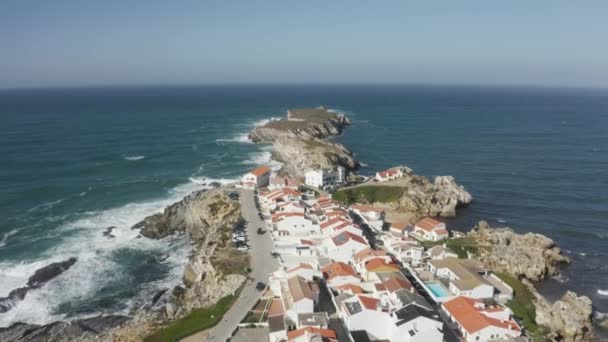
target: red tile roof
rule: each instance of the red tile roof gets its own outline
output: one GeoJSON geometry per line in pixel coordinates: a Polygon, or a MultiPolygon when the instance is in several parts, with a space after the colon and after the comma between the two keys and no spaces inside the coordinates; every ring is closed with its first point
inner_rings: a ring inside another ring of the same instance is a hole
{"type": "Polygon", "coordinates": [[[354,234],[347,231],[346,231],[337,235],[332,238],[333,241],[336,246],[340,246],[346,243],[350,240],[355,241],[361,244],[367,245],[367,241],[362,237],[354,234]]]}
{"type": "Polygon", "coordinates": [[[271,171],[270,167],[266,166],[262,166],[252,170],[249,172],[257,177],[259,177],[267,173],[271,172],[271,171]]]}
{"type": "Polygon", "coordinates": [[[276,298],[272,300],[272,301],[268,311],[268,317],[271,317],[281,315],[285,312],[283,307],[282,300],[278,298],[276,298]]]}
{"type": "Polygon", "coordinates": [[[337,289],[344,291],[349,291],[353,293],[354,294],[360,294],[364,293],[364,291],[360,286],[353,284],[343,284],[345,285],[338,286],[337,289]]]}
{"type": "Polygon", "coordinates": [[[444,303],[443,306],[468,333],[472,334],[487,327],[492,326],[519,331],[521,329],[516,322],[511,319],[507,321],[503,321],[498,319],[487,316],[483,313],[485,309],[482,302],[470,298],[459,296],[444,303]]]}
{"type": "Polygon", "coordinates": [[[392,263],[387,263],[385,260],[376,258],[371,260],[367,262],[365,266],[368,271],[371,272],[398,272],[399,268],[396,264],[392,263]]]}
{"type": "Polygon", "coordinates": [[[331,341],[337,341],[336,333],[332,330],[328,329],[321,329],[314,327],[307,327],[295,330],[294,330],[287,333],[288,342],[296,339],[307,334],[309,335],[316,335],[320,336],[324,339],[328,339],[331,341]]]}
{"type": "Polygon", "coordinates": [[[426,231],[431,231],[438,225],[442,223],[430,217],[426,217],[417,223],[416,226],[426,231]]]}
{"type": "Polygon", "coordinates": [[[354,254],[354,260],[358,262],[359,262],[369,257],[380,257],[382,258],[387,256],[386,252],[379,250],[373,250],[370,248],[366,248],[354,254]]]}
{"type": "Polygon", "coordinates": [[[358,298],[362,306],[369,310],[377,310],[380,300],[375,298],[359,295],[358,298]]]}
{"type": "Polygon", "coordinates": [[[407,279],[400,277],[392,277],[389,279],[384,281],[383,284],[385,286],[386,290],[392,293],[402,289],[412,290],[412,285],[407,279]]]}
{"type": "Polygon", "coordinates": [[[342,262],[334,262],[329,264],[322,268],[322,272],[325,278],[329,280],[339,276],[351,276],[358,277],[358,275],[353,268],[346,264],[342,262]]]}

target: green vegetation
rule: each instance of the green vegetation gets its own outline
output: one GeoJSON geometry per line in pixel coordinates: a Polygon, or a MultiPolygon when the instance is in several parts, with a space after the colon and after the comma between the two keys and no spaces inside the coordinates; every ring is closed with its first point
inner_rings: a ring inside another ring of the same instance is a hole
{"type": "Polygon", "coordinates": [[[542,327],[536,324],[536,312],[533,302],[534,296],[523,282],[515,278],[503,273],[495,273],[498,277],[506,283],[513,289],[514,293],[513,299],[507,302],[506,304],[513,312],[514,316],[521,320],[524,327],[531,335],[534,341],[544,341],[544,332],[542,327]]]}
{"type": "Polygon", "coordinates": [[[335,117],[335,114],[328,111],[322,108],[304,108],[302,109],[291,109],[289,110],[291,118],[305,120],[310,122],[323,123],[335,117]]]}
{"type": "Polygon", "coordinates": [[[237,274],[247,275],[251,270],[249,253],[245,251],[240,251],[230,246],[216,251],[210,260],[211,264],[220,272],[224,275],[237,274]]]}
{"type": "Polygon", "coordinates": [[[177,341],[183,338],[191,335],[199,331],[213,327],[218,323],[237,297],[237,295],[229,295],[219,300],[214,306],[195,310],[183,318],[174,322],[168,326],[159,330],[153,334],[144,338],[144,342],[158,342],[177,341]]]}
{"type": "Polygon", "coordinates": [[[404,187],[394,186],[368,185],[365,185],[337,191],[332,196],[333,199],[347,204],[358,203],[370,203],[379,202],[384,203],[395,202],[400,199],[404,191],[404,187]]]}
{"type": "Polygon", "coordinates": [[[468,257],[467,252],[477,254],[478,249],[477,242],[473,238],[467,237],[457,238],[449,239],[441,241],[421,241],[421,245],[427,249],[432,247],[436,245],[440,245],[445,243],[447,248],[448,248],[455,252],[458,256],[458,258],[464,259],[468,257]]]}

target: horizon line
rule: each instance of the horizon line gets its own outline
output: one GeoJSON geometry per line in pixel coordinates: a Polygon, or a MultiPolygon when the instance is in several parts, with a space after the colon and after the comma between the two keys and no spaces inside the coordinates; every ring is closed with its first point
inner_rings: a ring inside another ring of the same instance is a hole
{"type": "Polygon", "coordinates": [[[501,88],[534,88],[557,89],[601,90],[608,90],[608,85],[559,84],[503,83],[493,83],[441,82],[220,82],[208,83],[204,82],[196,83],[152,83],[96,84],[68,85],[28,86],[5,87],[0,86],[0,91],[44,90],[79,89],[123,88],[152,88],[175,87],[241,87],[264,86],[270,87],[275,86],[290,86],[294,87],[303,86],[349,86],[353,87],[372,86],[419,87],[478,87],[501,88]]]}

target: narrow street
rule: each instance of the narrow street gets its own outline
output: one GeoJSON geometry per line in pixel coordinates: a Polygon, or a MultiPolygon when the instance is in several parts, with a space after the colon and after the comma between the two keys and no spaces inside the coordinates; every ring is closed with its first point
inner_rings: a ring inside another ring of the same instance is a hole
{"type": "Polygon", "coordinates": [[[258,210],[255,204],[254,191],[246,189],[240,191],[240,201],[243,218],[247,221],[247,233],[251,250],[251,263],[252,271],[250,275],[253,280],[246,283],[241,292],[239,297],[225,315],[221,322],[209,330],[200,332],[181,340],[184,342],[196,342],[205,341],[224,342],[230,337],[237,326],[245,317],[248,312],[256,303],[264,291],[259,291],[255,288],[258,281],[268,285],[269,274],[278,267],[277,260],[271,257],[272,245],[271,235],[267,232],[261,235],[257,233],[257,229],[260,227],[266,230],[266,223],[260,219],[258,210]]]}

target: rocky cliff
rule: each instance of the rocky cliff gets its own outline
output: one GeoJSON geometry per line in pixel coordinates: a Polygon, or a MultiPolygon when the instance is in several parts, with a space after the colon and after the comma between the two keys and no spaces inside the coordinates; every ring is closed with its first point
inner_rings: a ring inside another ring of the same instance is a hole
{"type": "MultiPolygon", "coordinates": [[[[579,296],[575,293],[571,291],[567,291],[559,300],[551,304],[542,296],[535,292],[536,322],[540,325],[549,327],[549,337],[553,340],[558,340],[567,342],[590,341],[594,339],[594,329],[592,319],[592,302],[587,296],[579,296]]],[[[529,287],[534,287],[530,283],[529,287]]]]}
{"type": "Polygon", "coordinates": [[[509,228],[491,228],[486,221],[480,221],[467,236],[478,242],[477,253],[474,257],[481,261],[494,271],[504,273],[521,280],[526,284],[534,296],[534,304],[536,311],[536,323],[543,326],[547,327],[551,338],[557,340],[574,342],[591,340],[594,335],[592,317],[592,303],[588,297],[577,295],[573,292],[569,291],[559,300],[551,304],[538,292],[532,282],[538,282],[549,276],[559,274],[559,264],[570,263],[569,257],[563,256],[553,240],[543,235],[534,233],[518,234],[509,228]]]}
{"type": "Polygon", "coordinates": [[[283,163],[283,167],[280,173],[284,175],[300,179],[304,178],[305,171],[311,169],[331,169],[337,166],[341,166],[350,171],[357,169],[360,163],[353,156],[352,152],[341,144],[315,138],[308,139],[280,137],[273,141],[273,148],[272,153],[273,159],[283,163]]]}
{"type": "Polygon", "coordinates": [[[559,271],[558,266],[562,263],[570,263],[569,257],[563,256],[553,240],[543,235],[534,233],[518,234],[509,228],[492,228],[484,221],[480,221],[467,236],[474,238],[481,246],[487,246],[487,248],[480,248],[476,257],[493,270],[511,275],[516,278],[524,278],[534,282],[542,281],[546,276],[557,275],[559,271]]]}
{"type": "Polygon", "coordinates": [[[351,121],[344,114],[327,111],[322,107],[303,109],[292,109],[288,111],[285,119],[271,121],[263,126],[253,128],[249,135],[252,141],[258,143],[271,143],[273,147],[272,151],[273,159],[282,162],[283,166],[279,173],[283,175],[303,180],[305,171],[309,169],[330,169],[340,166],[351,172],[359,167],[359,163],[353,156],[352,152],[341,144],[326,140],[330,137],[341,134],[346,126],[350,125],[351,121]]]}
{"type": "Polygon", "coordinates": [[[460,206],[469,204],[473,198],[462,186],[457,184],[453,176],[437,176],[432,183],[428,178],[414,174],[411,169],[403,167],[404,175],[398,182],[404,186],[405,190],[398,203],[397,210],[402,211],[415,213],[419,216],[435,216],[452,217],[456,215],[456,209],[460,206]]]}
{"type": "Polygon", "coordinates": [[[312,139],[314,138],[323,139],[333,135],[341,134],[344,128],[351,123],[350,119],[341,113],[336,113],[325,110],[322,106],[317,108],[299,109],[292,109],[287,111],[287,118],[279,120],[271,121],[262,126],[254,128],[249,135],[250,139],[254,142],[273,142],[281,138],[289,138],[312,139]]]}
{"type": "Polygon", "coordinates": [[[438,176],[432,181],[423,176],[417,175],[410,168],[403,166],[399,166],[391,169],[400,170],[403,172],[403,176],[393,180],[381,182],[370,182],[341,191],[351,191],[356,202],[366,199],[367,203],[377,207],[384,208],[389,211],[401,213],[407,213],[418,218],[428,216],[436,216],[451,217],[455,216],[457,208],[468,204],[473,200],[472,196],[465,190],[463,186],[457,184],[455,180],[452,176],[438,176]],[[385,186],[400,190],[400,195],[383,198],[383,201],[377,202],[368,199],[365,193],[375,193],[374,188],[372,188],[378,186],[385,186]]]}
{"type": "Polygon", "coordinates": [[[231,229],[241,218],[239,202],[229,198],[226,188],[219,188],[211,190],[195,192],[165,209],[163,213],[148,217],[133,227],[139,229],[144,236],[157,239],[171,234],[183,232],[187,233],[193,244],[193,248],[184,269],[183,278],[184,285],[173,290],[171,300],[167,303],[165,312],[168,318],[178,317],[188,312],[193,308],[206,306],[214,303],[222,297],[235,291],[244,280],[244,276],[237,274],[231,274],[213,261],[235,251],[230,245],[231,229]]]}
{"type": "MultiPolygon", "coordinates": [[[[248,265],[248,255],[237,251],[229,244],[233,225],[241,219],[239,202],[230,199],[225,188],[218,188],[212,190],[195,192],[165,209],[163,213],[153,215],[144,219],[132,228],[140,229],[142,235],[149,238],[159,239],[172,234],[186,233],[193,246],[183,273],[183,285],[175,287],[172,291],[163,290],[156,294],[146,306],[134,309],[129,316],[114,315],[94,317],[66,322],[61,321],[41,326],[21,323],[17,323],[7,328],[0,328],[0,341],[139,341],[162,325],[184,316],[196,308],[212,305],[221,298],[236,291],[246,279],[236,267],[227,267],[228,261],[240,265],[248,265]]],[[[52,264],[36,272],[28,283],[28,289],[39,287],[71,266],[77,260],[71,259],[61,263],[52,264]]]]}

